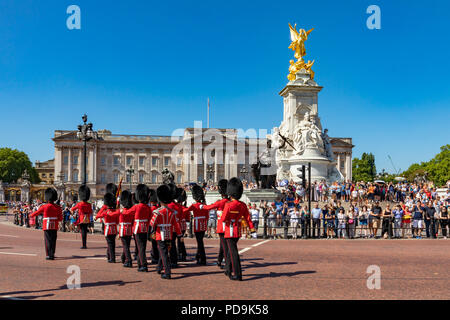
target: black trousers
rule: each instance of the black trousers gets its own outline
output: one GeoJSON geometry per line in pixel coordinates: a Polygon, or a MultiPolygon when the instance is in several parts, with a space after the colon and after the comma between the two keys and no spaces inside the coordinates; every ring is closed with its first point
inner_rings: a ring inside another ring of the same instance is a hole
{"type": "Polygon", "coordinates": [[[440,220],[440,221],[442,232],[442,236],[447,237],[447,230],[448,220],[445,220],[444,219],[440,220]]]}
{"type": "Polygon", "coordinates": [[[57,232],[57,230],[45,230],[44,233],[45,246],[46,254],[47,257],[54,257],[55,252],[56,248],[57,232]]]}
{"type": "Polygon", "coordinates": [[[436,233],[438,230],[438,220],[437,220],[433,218],[430,221],[430,233],[432,238],[436,238],[436,233]]]}
{"type": "Polygon", "coordinates": [[[431,220],[429,220],[425,219],[425,221],[424,219],[425,223],[426,235],[428,239],[431,235],[430,228],[431,230],[430,226],[431,228],[431,220]]]}
{"type": "Polygon", "coordinates": [[[164,269],[164,273],[167,275],[171,275],[171,267],[169,258],[168,253],[169,255],[169,247],[171,242],[172,241],[168,240],[163,241],[159,240],[158,239],[157,244],[159,251],[159,258],[158,262],[157,271],[160,272],[164,269]]]}
{"type": "Polygon", "coordinates": [[[226,238],[227,247],[226,270],[227,274],[231,277],[233,273],[236,277],[240,278],[242,277],[242,273],[239,254],[238,252],[237,243],[239,239],[240,238],[226,238]]]}
{"type": "Polygon", "coordinates": [[[137,257],[138,255],[138,247],[137,243],[136,236],[137,235],[133,234],[134,243],[135,245],[134,256],[137,257]]]}
{"type": "Polygon", "coordinates": [[[185,231],[182,231],[182,233],[181,237],[177,237],[177,246],[179,259],[186,259],[187,254],[184,242],[182,239],[184,235],[185,231]]]}
{"type": "Polygon", "coordinates": [[[137,263],[138,261],[138,267],[147,267],[146,249],[147,241],[147,233],[139,233],[135,235],[135,236],[138,252],[137,263]]]}
{"type": "Polygon", "coordinates": [[[310,219],[305,219],[302,225],[302,237],[306,237],[309,238],[311,235],[311,228],[310,219]]]}
{"type": "Polygon", "coordinates": [[[170,262],[175,265],[178,263],[178,255],[177,248],[176,244],[177,234],[175,231],[172,235],[172,237],[170,249],[170,262]]]}
{"type": "Polygon", "coordinates": [[[317,237],[320,237],[320,219],[313,218],[313,236],[315,239],[316,235],[316,228],[317,230],[317,237]]]}
{"type": "Polygon", "coordinates": [[[389,238],[390,237],[392,236],[391,231],[392,231],[390,218],[383,218],[382,223],[382,235],[383,237],[385,233],[388,233],[389,238]]]}
{"type": "Polygon", "coordinates": [[[151,240],[152,247],[151,251],[151,255],[152,263],[158,263],[160,255],[159,252],[158,244],[156,240],[152,239],[151,240]]]}
{"type": "Polygon", "coordinates": [[[202,232],[195,232],[195,236],[197,241],[197,248],[196,259],[198,263],[206,263],[206,256],[203,239],[205,234],[205,231],[200,231],[202,232]]]}
{"type": "Polygon", "coordinates": [[[115,253],[115,244],[116,234],[111,235],[105,236],[107,243],[107,255],[108,261],[113,261],[113,262],[117,261],[114,259],[116,258],[115,253]]]}
{"type": "Polygon", "coordinates": [[[81,223],[79,224],[81,233],[82,241],[82,245],[83,247],[87,247],[87,241],[88,225],[90,224],[81,223]]]}
{"type": "Polygon", "coordinates": [[[122,239],[121,240],[123,248],[122,257],[122,261],[125,263],[132,263],[131,253],[130,250],[131,236],[124,236],[120,238],[122,239]]]}
{"type": "Polygon", "coordinates": [[[219,233],[220,246],[219,251],[217,263],[220,265],[224,259],[225,264],[226,262],[226,252],[228,251],[227,247],[227,243],[224,237],[224,233],[219,233]]]}

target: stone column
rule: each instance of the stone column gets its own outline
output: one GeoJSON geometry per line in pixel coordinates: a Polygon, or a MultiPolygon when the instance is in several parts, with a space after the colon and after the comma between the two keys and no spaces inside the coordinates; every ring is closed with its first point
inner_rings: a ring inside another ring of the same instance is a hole
{"type": "Polygon", "coordinates": [[[68,181],[71,182],[73,178],[72,175],[72,149],[70,146],[68,149],[68,181]]]}
{"type": "Polygon", "coordinates": [[[0,181],[0,202],[5,202],[5,195],[4,190],[3,183],[4,182],[0,181]]]}
{"type": "Polygon", "coordinates": [[[346,174],[347,180],[351,180],[352,178],[352,163],[351,154],[350,152],[346,152],[346,160],[347,176],[346,174]]]}

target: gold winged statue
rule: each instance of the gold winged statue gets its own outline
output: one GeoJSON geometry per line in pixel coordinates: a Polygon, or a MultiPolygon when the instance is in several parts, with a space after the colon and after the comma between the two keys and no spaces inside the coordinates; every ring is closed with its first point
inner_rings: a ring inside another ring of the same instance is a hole
{"type": "Polygon", "coordinates": [[[308,31],[306,31],[303,29],[296,30],[296,23],[293,28],[289,22],[291,41],[289,48],[295,51],[294,57],[298,60],[295,63],[292,59],[290,62],[291,66],[289,68],[290,73],[287,78],[292,81],[296,79],[295,75],[299,70],[304,69],[311,75],[311,79],[315,78],[314,77],[314,72],[310,69],[314,62],[308,61],[308,63],[304,62],[303,58],[306,54],[304,42],[308,39],[309,34],[315,29],[313,28],[308,31]]]}

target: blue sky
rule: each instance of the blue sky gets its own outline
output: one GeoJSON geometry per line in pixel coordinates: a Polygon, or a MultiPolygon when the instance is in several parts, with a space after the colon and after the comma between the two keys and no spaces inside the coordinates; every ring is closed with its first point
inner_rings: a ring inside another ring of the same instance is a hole
{"type": "Polygon", "coordinates": [[[450,102],[449,19],[450,5],[448,1],[364,0],[330,1],[141,1],[134,0],[96,1],[74,0],[68,1],[0,0],[0,146],[8,146],[28,152],[32,161],[53,158],[52,134],[55,129],[75,129],[85,111],[96,129],[110,129],[113,133],[170,135],[177,128],[192,127],[195,120],[206,120],[206,100],[211,98],[211,127],[271,129],[282,121],[282,99],[278,94],[287,82],[286,76],[293,53],[288,47],[290,43],[288,21],[306,29],[315,28],[306,44],[307,59],[315,60],[316,81],[324,88],[319,95],[319,113],[323,126],[329,129],[330,136],[353,138],[355,157],[367,152],[375,153],[377,170],[394,171],[387,156],[391,156],[397,168],[405,169],[414,162],[426,161],[439,152],[439,147],[450,142],[449,117],[450,102]],[[81,7],[81,30],[68,30],[66,26],[66,9],[71,3],[81,7]],[[381,30],[369,30],[366,26],[366,9],[371,3],[381,7],[381,30]]]}

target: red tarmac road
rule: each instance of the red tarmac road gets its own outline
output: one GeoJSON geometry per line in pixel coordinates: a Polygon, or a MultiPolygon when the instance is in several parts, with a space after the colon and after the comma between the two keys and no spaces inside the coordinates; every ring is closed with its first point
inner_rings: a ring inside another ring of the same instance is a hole
{"type": "MultiPolygon", "coordinates": [[[[15,226],[5,222],[0,222],[0,298],[13,299],[223,299],[417,299],[450,299],[450,282],[448,270],[450,259],[450,240],[240,240],[238,244],[241,255],[244,277],[242,282],[229,280],[217,266],[213,265],[218,251],[218,240],[204,239],[209,266],[198,266],[192,261],[181,263],[181,267],[172,270],[172,280],[163,280],[155,271],[154,265],[149,265],[149,273],[138,273],[136,269],[123,268],[120,263],[108,264],[105,257],[106,241],[101,234],[88,235],[88,250],[80,250],[81,242],[79,234],[59,232],[56,250],[56,261],[46,261],[42,231],[15,226]],[[67,268],[72,265],[80,266],[81,273],[81,289],[69,290],[66,285],[68,277],[67,268]],[[369,265],[378,265],[381,271],[381,288],[370,290],[367,286],[367,280],[370,275],[366,272],[369,265]]],[[[190,261],[194,259],[196,240],[187,238],[186,243],[190,261]]],[[[121,252],[120,240],[117,240],[117,255],[121,252]]]]}

